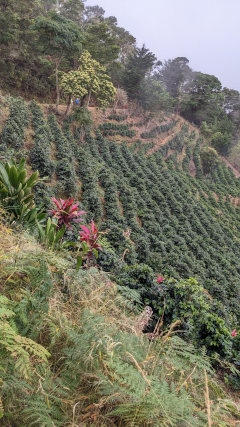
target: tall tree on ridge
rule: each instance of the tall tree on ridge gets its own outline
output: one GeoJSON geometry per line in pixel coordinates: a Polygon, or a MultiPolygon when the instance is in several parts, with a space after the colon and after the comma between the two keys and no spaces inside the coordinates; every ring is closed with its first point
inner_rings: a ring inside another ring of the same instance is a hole
{"type": "Polygon", "coordinates": [[[154,54],[148,49],[143,45],[142,48],[136,48],[133,54],[129,58],[126,65],[123,75],[123,86],[127,93],[130,99],[134,99],[140,101],[141,99],[141,84],[146,76],[152,69],[157,60],[154,54]]]}
{"type": "Polygon", "coordinates": [[[112,36],[110,32],[107,24],[103,22],[99,22],[101,23],[92,24],[88,27],[86,33],[85,31],[85,36],[84,47],[89,51],[93,58],[97,61],[102,65],[106,66],[110,64],[118,58],[119,51],[119,47],[116,43],[116,37],[112,36]]]}
{"type": "Polygon", "coordinates": [[[38,17],[35,21],[33,28],[36,32],[37,43],[41,51],[51,59],[55,66],[56,97],[56,111],[58,110],[59,100],[60,100],[59,81],[59,68],[64,58],[70,59],[69,58],[79,55],[82,47],[82,35],[79,28],[76,24],[60,15],[55,11],[50,11],[46,17],[38,17]]]}
{"type": "Polygon", "coordinates": [[[115,89],[111,82],[109,77],[106,72],[106,68],[97,61],[93,59],[88,51],[84,50],[79,60],[80,64],[78,70],[74,70],[67,73],[62,73],[60,81],[60,85],[63,93],[68,96],[68,106],[65,114],[67,114],[70,108],[71,102],[71,98],[74,96],[81,98],[81,105],[84,105],[85,100],[87,99],[86,107],[88,107],[90,100],[92,94],[98,103],[98,104],[104,107],[108,106],[109,102],[114,101],[115,89]]]}
{"type": "Polygon", "coordinates": [[[59,10],[61,15],[70,20],[81,26],[83,24],[84,14],[84,4],[82,0],[68,0],[64,1],[59,10]]]}

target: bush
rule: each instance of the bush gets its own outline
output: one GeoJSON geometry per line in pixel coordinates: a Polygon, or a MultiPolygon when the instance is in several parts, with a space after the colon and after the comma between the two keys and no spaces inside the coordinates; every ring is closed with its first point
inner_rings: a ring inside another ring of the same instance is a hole
{"type": "Polygon", "coordinates": [[[128,125],[124,124],[106,123],[105,123],[101,125],[100,124],[99,129],[104,136],[110,136],[119,135],[129,137],[131,138],[135,136],[135,131],[129,129],[128,125]]]}
{"type": "Polygon", "coordinates": [[[31,165],[34,170],[38,170],[41,177],[47,177],[51,178],[54,171],[54,167],[53,163],[51,159],[51,145],[52,137],[50,129],[45,119],[40,107],[33,101],[30,105],[30,109],[32,116],[32,124],[35,132],[34,139],[34,146],[30,153],[30,161],[31,165]]]}
{"type": "Polygon", "coordinates": [[[25,128],[28,123],[28,111],[24,100],[20,97],[17,98],[11,98],[10,109],[10,113],[8,118],[3,128],[2,133],[0,139],[1,143],[0,147],[1,151],[9,147],[19,150],[23,148],[25,135],[25,128]]]}

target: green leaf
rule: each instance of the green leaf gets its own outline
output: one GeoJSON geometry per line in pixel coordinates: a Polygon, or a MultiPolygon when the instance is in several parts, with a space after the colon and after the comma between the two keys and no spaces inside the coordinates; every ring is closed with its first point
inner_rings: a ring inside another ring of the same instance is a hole
{"type": "Polygon", "coordinates": [[[77,259],[76,270],[78,271],[82,265],[83,261],[83,258],[79,255],[78,254],[77,259]]]}

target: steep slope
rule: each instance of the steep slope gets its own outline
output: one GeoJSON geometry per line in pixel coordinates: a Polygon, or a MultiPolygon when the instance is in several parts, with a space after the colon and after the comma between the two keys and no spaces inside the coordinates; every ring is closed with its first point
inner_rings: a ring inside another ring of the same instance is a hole
{"type": "MultiPolygon", "coordinates": [[[[95,129],[91,136],[85,125],[86,138],[84,143],[80,141],[84,125],[76,121],[76,111],[59,125],[54,114],[44,115],[39,106],[31,102],[29,121],[26,120],[26,107],[21,100],[17,100],[11,108],[10,116],[2,131],[2,144],[15,150],[16,156],[27,155],[31,168],[39,170],[41,177],[49,177],[36,188],[36,202],[49,209],[51,196],[74,197],[80,200],[90,219],[96,220],[106,234],[106,240],[114,252],[129,264],[143,263],[167,277],[186,278],[191,276],[196,277],[218,303],[218,311],[225,319],[229,328],[237,326],[240,315],[238,300],[240,296],[239,276],[240,270],[239,213],[238,202],[240,182],[222,162],[207,179],[203,177],[199,155],[200,147],[203,142],[199,136],[198,131],[181,119],[173,116],[157,118],[143,125],[143,118],[126,118],[124,114],[112,116],[108,113],[95,111],[95,129]],[[24,133],[26,129],[31,138],[26,146],[24,133]],[[195,176],[190,173],[192,160],[194,162],[195,176]]],[[[101,261],[103,267],[109,269],[112,262],[111,256],[106,254],[101,261]]]]}
{"type": "Polygon", "coordinates": [[[154,340],[142,332],[151,320],[151,311],[149,307],[141,310],[118,292],[116,284],[109,280],[109,276],[95,268],[76,271],[73,260],[63,252],[48,251],[38,244],[33,237],[7,228],[0,216],[0,279],[1,283],[0,336],[1,343],[0,358],[1,362],[0,415],[2,426],[47,426],[66,427],[70,425],[80,425],[101,427],[139,425],[144,426],[192,425],[202,427],[210,420],[216,425],[235,426],[238,419],[238,402],[236,396],[230,394],[212,370],[209,358],[204,353],[196,354],[193,346],[174,336],[177,323],[166,330],[159,326],[160,336],[154,340]]]}

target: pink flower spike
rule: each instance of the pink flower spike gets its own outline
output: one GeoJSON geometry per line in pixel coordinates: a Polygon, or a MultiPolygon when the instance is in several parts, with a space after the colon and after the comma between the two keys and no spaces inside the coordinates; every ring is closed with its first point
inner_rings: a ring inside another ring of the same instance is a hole
{"type": "Polygon", "coordinates": [[[157,282],[158,284],[162,283],[165,279],[163,276],[158,275],[157,278],[157,282]]]}
{"type": "Polygon", "coordinates": [[[231,333],[232,337],[235,337],[237,335],[237,331],[235,328],[231,333]]]}

